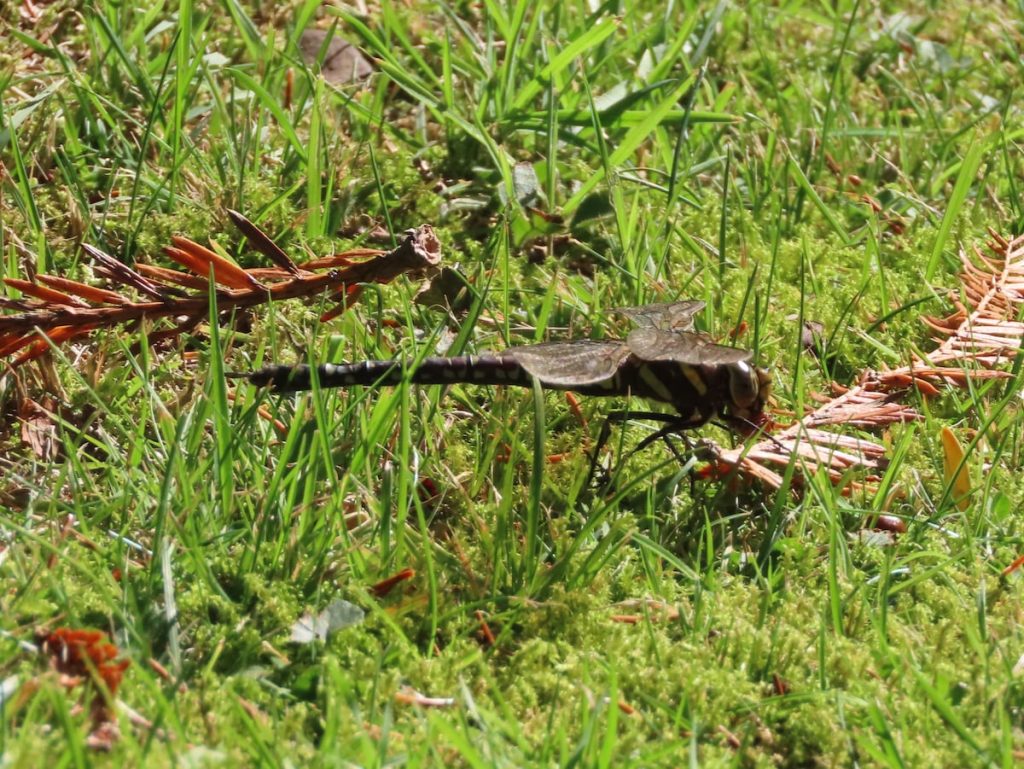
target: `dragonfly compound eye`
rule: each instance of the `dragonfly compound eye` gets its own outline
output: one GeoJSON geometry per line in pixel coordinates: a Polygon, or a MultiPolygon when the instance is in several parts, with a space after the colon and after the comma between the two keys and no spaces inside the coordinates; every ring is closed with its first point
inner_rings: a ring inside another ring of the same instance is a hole
{"type": "Polygon", "coordinates": [[[736,362],[728,366],[729,380],[729,391],[731,403],[735,410],[744,411],[758,411],[768,393],[762,391],[763,378],[760,371],[744,362],[736,362]]]}

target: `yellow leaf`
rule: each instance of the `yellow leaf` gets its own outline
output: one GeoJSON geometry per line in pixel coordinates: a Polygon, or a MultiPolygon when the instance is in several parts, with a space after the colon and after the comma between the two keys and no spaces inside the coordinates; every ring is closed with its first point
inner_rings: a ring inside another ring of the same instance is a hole
{"type": "Polygon", "coordinates": [[[970,506],[971,483],[967,466],[964,460],[964,451],[955,434],[948,426],[943,426],[940,433],[944,454],[944,476],[945,482],[951,489],[952,498],[962,512],[970,506]]]}

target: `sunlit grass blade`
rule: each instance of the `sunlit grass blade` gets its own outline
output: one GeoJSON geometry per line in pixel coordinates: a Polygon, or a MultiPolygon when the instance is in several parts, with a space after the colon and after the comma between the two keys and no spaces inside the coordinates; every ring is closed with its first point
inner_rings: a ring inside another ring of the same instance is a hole
{"type": "Polygon", "coordinates": [[[967,151],[960,165],[955,184],[946,206],[924,274],[926,280],[931,282],[937,271],[943,254],[947,246],[949,237],[973,185],[979,168],[987,150],[987,143],[982,140],[969,143],[967,151]]]}
{"type": "MultiPolygon", "coordinates": [[[[665,115],[669,113],[692,83],[692,78],[687,78],[670,91],[658,104],[649,111],[643,120],[632,127],[610,153],[607,165],[612,169],[616,169],[625,162],[660,124],[665,115]]],[[[604,171],[598,171],[586,179],[562,208],[566,214],[571,214],[594,188],[605,178],[604,171]]]]}

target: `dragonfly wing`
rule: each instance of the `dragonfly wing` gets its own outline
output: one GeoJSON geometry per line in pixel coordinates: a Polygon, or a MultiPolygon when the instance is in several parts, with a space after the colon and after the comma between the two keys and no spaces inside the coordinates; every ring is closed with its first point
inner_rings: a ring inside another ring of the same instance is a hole
{"type": "Polygon", "coordinates": [[[673,333],[654,328],[638,328],[631,332],[626,340],[629,350],[643,361],[671,361],[691,365],[717,365],[749,361],[752,356],[751,351],[715,344],[706,336],[695,333],[673,333]]]}
{"type": "Polygon", "coordinates": [[[629,317],[639,328],[654,328],[666,331],[691,331],[694,327],[694,316],[705,307],[705,302],[698,300],[686,300],[677,302],[665,303],[658,303],[634,307],[617,308],[615,312],[629,317]]]}
{"type": "Polygon", "coordinates": [[[631,353],[629,346],[620,340],[609,341],[579,340],[565,343],[551,343],[509,348],[502,353],[502,357],[511,357],[542,384],[551,387],[575,387],[597,384],[612,378],[631,353]]]}

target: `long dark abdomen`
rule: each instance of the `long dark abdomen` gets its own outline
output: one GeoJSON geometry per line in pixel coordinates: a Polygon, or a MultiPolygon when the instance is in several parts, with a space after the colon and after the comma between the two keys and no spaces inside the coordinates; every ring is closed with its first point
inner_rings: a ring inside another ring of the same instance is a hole
{"type": "MultiPolygon", "coordinates": [[[[414,384],[437,384],[468,383],[490,385],[513,385],[528,386],[532,381],[530,375],[513,358],[497,356],[460,356],[456,357],[432,357],[424,359],[407,379],[414,384]]],[[[336,387],[384,385],[397,385],[406,379],[406,362],[394,360],[373,360],[356,363],[322,364],[317,369],[320,387],[336,387]]],[[[274,391],[283,392],[307,390],[312,388],[312,372],[308,365],[291,366],[269,366],[248,375],[250,381],[258,386],[269,385],[274,391]]]]}

